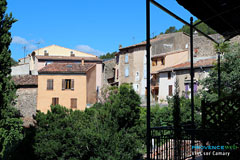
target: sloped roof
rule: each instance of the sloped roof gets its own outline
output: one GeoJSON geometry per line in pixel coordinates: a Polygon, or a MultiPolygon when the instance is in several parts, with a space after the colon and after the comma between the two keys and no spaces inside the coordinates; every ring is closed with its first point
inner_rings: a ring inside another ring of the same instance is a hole
{"type": "Polygon", "coordinates": [[[13,76],[12,79],[14,81],[15,85],[20,86],[24,86],[25,84],[25,86],[29,85],[27,86],[32,85],[38,85],[38,76],[36,75],[21,75],[19,76],[13,76]]]}
{"type": "MultiPolygon", "coordinates": [[[[175,66],[165,68],[158,71],[158,73],[167,72],[174,70],[174,71],[179,70],[191,69],[190,68],[190,62],[185,62],[177,65],[173,65],[175,66]]],[[[200,60],[194,63],[194,68],[205,67],[212,67],[214,63],[215,61],[216,63],[216,59],[203,59],[205,60],[200,60]]]]}
{"type": "MultiPolygon", "coordinates": [[[[150,40],[150,43],[156,42],[157,41],[166,39],[170,37],[172,37],[177,34],[183,34],[187,35],[185,33],[181,32],[174,32],[176,33],[172,33],[164,34],[160,35],[155,38],[150,40]]],[[[138,47],[141,46],[145,46],[146,45],[146,41],[144,41],[136,44],[121,48],[119,48],[120,52],[122,50],[138,47]]],[[[119,54],[118,52],[117,54],[119,54]]]]}
{"type": "Polygon", "coordinates": [[[240,14],[240,1],[238,0],[178,0],[176,1],[195,16],[197,17],[209,26],[225,37],[225,39],[229,39],[239,34],[240,34],[240,18],[239,20],[240,14]]]}
{"type": "Polygon", "coordinates": [[[45,48],[54,47],[54,46],[57,47],[66,49],[74,51],[79,52],[92,56],[96,57],[98,56],[88,53],[87,53],[77,50],[64,47],[57,45],[53,44],[51,45],[37,49],[32,52],[33,54],[33,52],[37,53],[37,51],[45,48]]]}
{"type": "Polygon", "coordinates": [[[46,66],[38,71],[40,73],[38,74],[45,73],[85,73],[93,67],[96,65],[94,64],[87,64],[81,65],[83,64],[69,63],[53,63],[51,64],[50,64],[46,66]]]}
{"type": "Polygon", "coordinates": [[[70,60],[68,61],[75,60],[80,60],[84,59],[86,61],[95,61],[102,62],[102,60],[97,57],[81,57],[65,56],[36,56],[37,59],[42,60],[70,60]]]}

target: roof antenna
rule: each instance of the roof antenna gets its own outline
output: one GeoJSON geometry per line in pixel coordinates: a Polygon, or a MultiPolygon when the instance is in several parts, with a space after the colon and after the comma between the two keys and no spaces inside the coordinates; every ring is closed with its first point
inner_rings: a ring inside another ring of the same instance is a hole
{"type": "Polygon", "coordinates": [[[24,63],[25,65],[25,61],[26,49],[26,45],[25,45],[22,47],[24,51],[24,63]]]}
{"type": "Polygon", "coordinates": [[[34,44],[37,44],[38,48],[38,54],[36,55],[39,55],[39,49],[40,41],[34,44]]]}

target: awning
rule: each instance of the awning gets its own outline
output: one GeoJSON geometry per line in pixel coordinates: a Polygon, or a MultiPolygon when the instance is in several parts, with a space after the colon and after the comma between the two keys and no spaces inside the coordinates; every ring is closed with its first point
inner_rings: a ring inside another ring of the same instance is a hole
{"type": "Polygon", "coordinates": [[[177,0],[177,2],[194,15],[220,34],[224,36],[225,39],[229,39],[239,34],[240,34],[240,0],[177,0]]]}

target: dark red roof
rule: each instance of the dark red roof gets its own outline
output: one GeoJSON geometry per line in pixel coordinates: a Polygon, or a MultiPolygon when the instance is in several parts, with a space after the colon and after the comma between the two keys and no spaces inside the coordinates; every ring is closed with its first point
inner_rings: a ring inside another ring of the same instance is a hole
{"type": "Polygon", "coordinates": [[[84,59],[86,61],[99,61],[101,62],[102,60],[96,57],[80,57],[66,56],[36,56],[37,59],[42,60],[80,60],[84,59]]]}
{"type": "Polygon", "coordinates": [[[46,66],[38,71],[40,73],[85,73],[90,69],[95,66],[95,64],[85,63],[84,65],[80,64],[72,63],[53,63],[51,64],[50,64],[46,66]]]}
{"type": "MultiPolygon", "coordinates": [[[[161,72],[165,72],[174,70],[189,69],[190,67],[190,62],[185,62],[174,66],[165,68],[158,71],[159,73],[161,72]]],[[[215,59],[203,59],[205,60],[200,60],[194,63],[194,68],[203,67],[212,67],[214,62],[217,60],[215,59]]]]}
{"type": "Polygon", "coordinates": [[[18,76],[13,76],[12,79],[14,81],[15,85],[19,86],[22,85],[38,85],[38,76],[36,75],[22,75],[18,76]]]}

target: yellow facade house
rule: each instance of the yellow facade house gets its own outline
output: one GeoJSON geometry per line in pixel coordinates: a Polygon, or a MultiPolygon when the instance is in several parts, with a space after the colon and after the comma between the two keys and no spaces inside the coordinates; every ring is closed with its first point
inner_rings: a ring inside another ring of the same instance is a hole
{"type": "Polygon", "coordinates": [[[92,104],[96,103],[96,64],[84,64],[84,62],[80,64],[72,63],[54,63],[50,64],[39,70],[38,81],[38,90],[37,109],[45,113],[49,110],[51,105],[59,104],[68,108],[75,109],[84,110],[88,104],[92,104]]]}

